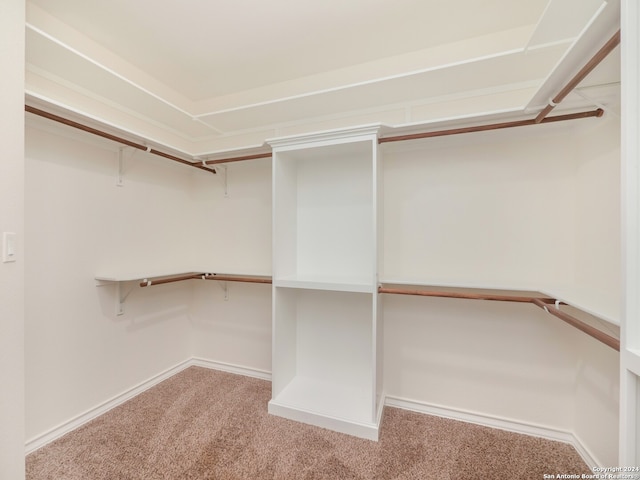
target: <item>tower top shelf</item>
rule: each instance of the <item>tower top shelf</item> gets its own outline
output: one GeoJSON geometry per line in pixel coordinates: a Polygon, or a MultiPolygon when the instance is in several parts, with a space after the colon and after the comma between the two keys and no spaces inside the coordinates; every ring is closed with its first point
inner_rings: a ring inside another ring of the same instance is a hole
{"type": "Polygon", "coordinates": [[[381,124],[372,124],[349,128],[329,130],[314,133],[267,139],[266,143],[270,145],[274,151],[298,150],[311,147],[328,146],[339,146],[347,143],[356,142],[360,140],[371,140],[372,137],[377,138],[382,126],[381,124]]]}

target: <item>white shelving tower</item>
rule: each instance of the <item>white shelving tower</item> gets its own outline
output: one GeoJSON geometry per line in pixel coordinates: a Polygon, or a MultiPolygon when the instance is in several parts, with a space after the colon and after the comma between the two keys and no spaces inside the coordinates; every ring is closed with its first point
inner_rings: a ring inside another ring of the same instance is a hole
{"type": "Polygon", "coordinates": [[[269,403],[269,413],[360,437],[377,440],[384,399],[382,391],[382,330],[378,286],[381,185],[379,172],[378,139],[379,125],[275,139],[268,142],[273,148],[273,309],[272,399],[269,403]]]}

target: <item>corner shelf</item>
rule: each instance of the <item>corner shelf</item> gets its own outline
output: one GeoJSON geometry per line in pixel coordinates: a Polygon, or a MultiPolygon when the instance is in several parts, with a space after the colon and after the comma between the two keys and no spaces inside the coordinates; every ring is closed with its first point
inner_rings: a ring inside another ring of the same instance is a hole
{"type": "Polygon", "coordinates": [[[136,273],[129,272],[100,274],[94,277],[97,282],[97,287],[114,284],[116,289],[115,296],[115,313],[119,316],[124,314],[124,303],[133,290],[134,286],[127,292],[123,295],[123,286],[134,282],[138,283],[139,287],[146,287],[195,279],[221,281],[226,282],[230,281],[235,282],[253,283],[272,284],[271,276],[261,275],[233,274],[223,273],[203,273],[199,271],[182,272],[166,272],[143,275],[136,273]]]}
{"type": "Polygon", "coordinates": [[[532,304],[601,342],[615,350],[620,351],[620,330],[619,325],[609,319],[563,297],[559,297],[547,291],[497,288],[476,286],[472,287],[460,285],[456,286],[450,283],[443,285],[432,283],[426,284],[420,283],[396,281],[392,283],[381,283],[378,290],[382,294],[394,294],[418,296],[461,299],[525,303],[532,304]]]}
{"type": "Polygon", "coordinates": [[[124,282],[141,281],[145,279],[159,279],[179,277],[199,274],[195,271],[181,270],[179,271],[173,271],[169,272],[165,271],[159,271],[143,273],[137,271],[119,272],[111,272],[98,274],[94,277],[97,282],[124,282]]]}
{"type": "Polygon", "coordinates": [[[131,285],[130,289],[125,293],[123,291],[126,285],[132,284],[133,282],[145,282],[149,279],[155,279],[162,280],[179,278],[180,280],[185,279],[192,278],[197,272],[184,272],[186,271],[175,272],[157,271],[152,274],[143,275],[138,272],[129,271],[127,272],[111,272],[98,274],[94,277],[97,283],[96,286],[115,285],[115,313],[118,317],[124,314],[124,305],[128,297],[132,292],[135,286],[131,285]]]}

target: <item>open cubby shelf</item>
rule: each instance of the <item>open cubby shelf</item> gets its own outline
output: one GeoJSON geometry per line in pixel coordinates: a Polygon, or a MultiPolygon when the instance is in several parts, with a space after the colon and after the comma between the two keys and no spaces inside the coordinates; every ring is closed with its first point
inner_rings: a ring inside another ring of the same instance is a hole
{"type": "Polygon", "coordinates": [[[364,127],[270,141],[273,151],[273,396],[268,408],[271,413],[323,427],[377,440],[382,401],[380,325],[381,321],[377,288],[379,222],[378,201],[380,188],[377,127],[364,127]]]}

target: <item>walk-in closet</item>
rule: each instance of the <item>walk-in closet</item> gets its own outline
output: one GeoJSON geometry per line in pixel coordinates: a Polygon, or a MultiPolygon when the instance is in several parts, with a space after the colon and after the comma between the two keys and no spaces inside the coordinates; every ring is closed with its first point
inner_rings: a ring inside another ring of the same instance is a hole
{"type": "MultiPolygon", "coordinates": [[[[569,444],[589,469],[640,466],[640,316],[639,101],[640,10],[633,0],[464,1],[463,9],[432,1],[368,2],[186,2],[181,11],[158,2],[81,2],[77,0],[11,0],[13,15],[0,15],[0,24],[20,51],[7,67],[21,72],[0,96],[10,106],[1,119],[14,150],[0,181],[2,247],[2,380],[15,395],[0,403],[0,421],[7,426],[0,450],[34,452],[193,366],[271,382],[271,398],[262,407],[270,415],[377,443],[387,406],[569,444]]],[[[0,478],[24,478],[24,467],[0,453],[0,478]]]]}

